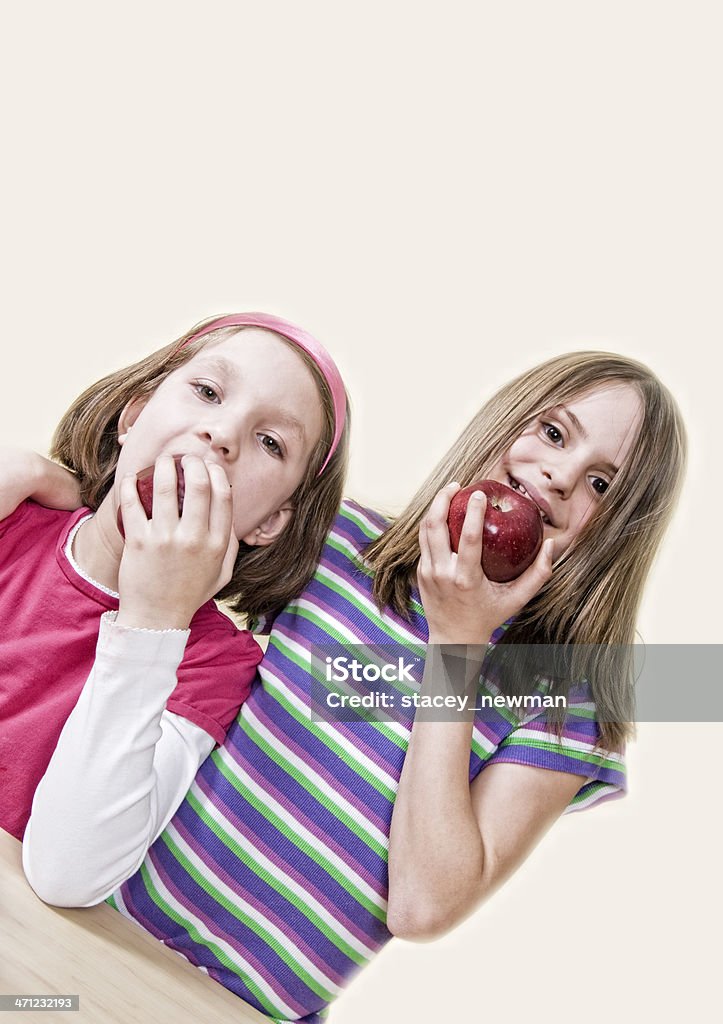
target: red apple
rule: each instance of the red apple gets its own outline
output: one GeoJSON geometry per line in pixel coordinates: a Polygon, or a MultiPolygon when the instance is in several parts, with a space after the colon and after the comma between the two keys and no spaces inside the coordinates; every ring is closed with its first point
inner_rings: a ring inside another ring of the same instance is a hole
{"type": "Polygon", "coordinates": [[[452,550],[457,552],[468,503],[471,496],[475,491],[483,491],[488,498],[483,527],[482,567],[487,578],[496,582],[508,582],[520,576],[535,559],[542,543],[543,529],[540,510],[528,497],[499,482],[492,480],[481,480],[457,492],[451,501],[448,516],[448,525],[452,550]]]}
{"type": "MultiPolygon", "coordinates": [[[[137,475],[137,489],[140,501],[147,517],[152,519],[153,495],[153,485],[154,465],[141,471],[137,475]]],[[[181,460],[182,456],[176,455],[174,459],[177,481],[177,489],[178,511],[180,516],[182,511],[185,492],[185,479],[181,460]]],[[[122,512],[119,507],[117,518],[118,529],[122,536],[125,537],[122,520],[122,512]]]]}

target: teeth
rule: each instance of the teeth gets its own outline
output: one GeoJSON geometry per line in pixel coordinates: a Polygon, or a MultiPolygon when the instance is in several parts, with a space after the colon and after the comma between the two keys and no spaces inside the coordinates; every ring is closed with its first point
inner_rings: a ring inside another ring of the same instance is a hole
{"type": "Polygon", "coordinates": [[[523,485],[519,484],[513,477],[509,477],[511,487],[516,490],[525,495],[525,496],[529,496],[526,491],[523,485]]]}
{"type": "MultiPolygon", "coordinates": [[[[517,482],[515,479],[508,475],[510,486],[515,490],[529,498],[530,497],[524,486],[517,482]]],[[[546,513],[538,507],[541,517],[544,523],[551,525],[550,521],[546,513]]],[[[534,500],[531,497],[530,500],[534,500]]]]}

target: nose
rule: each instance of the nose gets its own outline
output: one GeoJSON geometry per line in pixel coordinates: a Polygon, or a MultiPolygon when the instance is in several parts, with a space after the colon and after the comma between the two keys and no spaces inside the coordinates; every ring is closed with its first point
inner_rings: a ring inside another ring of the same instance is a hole
{"type": "Polygon", "coordinates": [[[240,443],[238,425],[232,422],[230,417],[220,414],[206,418],[198,427],[198,435],[201,440],[212,452],[226,461],[232,461],[237,457],[240,443]]]}
{"type": "Polygon", "coordinates": [[[550,454],[541,470],[542,475],[551,491],[555,492],[563,499],[568,498],[572,493],[579,477],[581,472],[580,460],[575,459],[574,455],[561,448],[556,456],[550,454]]]}

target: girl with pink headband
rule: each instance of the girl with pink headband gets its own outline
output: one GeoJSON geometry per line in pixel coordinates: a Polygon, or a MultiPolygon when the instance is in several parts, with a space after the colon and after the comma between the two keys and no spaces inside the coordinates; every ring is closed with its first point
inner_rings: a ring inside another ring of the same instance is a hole
{"type": "Polygon", "coordinates": [[[0,527],[0,826],[24,841],[24,866],[38,892],[50,891],[81,858],[86,879],[108,876],[108,856],[118,883],[133,872],[186,793],[200,764],[223,737],[249,692],[262,651],[249,632],[239,630],[212,600],[219,595],[239,614],[272,615],[302,590],[316,567],[323,542],[341,500],[348,445],[347,397],[338,369],[320,342],[297,326],[262,312],[209,319],[166,347],[89,387],[64,415],[55,434],[52,455],[77,474],[76,484],[61,467],[33,455],[5,452],[0,527]],[[148,519],[137,490],[137,473],[153,466],[152,516],[148,519]],[[178,499],[177,465],[182,466],[185,497],[178,499]],[[42,507],[44,499],[75,511],[42,507]],[[77,508],[77,485],[84,507],[77,508]]]}

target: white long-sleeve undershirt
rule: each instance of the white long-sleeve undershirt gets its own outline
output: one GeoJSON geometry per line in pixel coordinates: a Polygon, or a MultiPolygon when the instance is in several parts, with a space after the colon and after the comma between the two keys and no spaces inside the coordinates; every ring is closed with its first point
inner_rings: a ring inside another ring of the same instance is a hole
{"type": "Polygon", "coordinates": [[[85,907],[100,903],[139,867],[149,846],[167,824],[187,792],[201,763],[213,749],[215,741],[204,729],[166,709],[190,631],[186,630],[152,631],[115,625],[115,611],[102,615],[95,662],[76,705],[65,724],[47,770],[36,791],[23,842],[23,866],[29,883],[42,900],[57,906],[85,907]]]}

